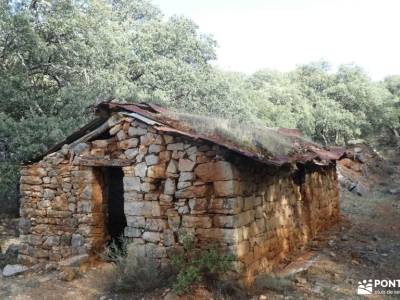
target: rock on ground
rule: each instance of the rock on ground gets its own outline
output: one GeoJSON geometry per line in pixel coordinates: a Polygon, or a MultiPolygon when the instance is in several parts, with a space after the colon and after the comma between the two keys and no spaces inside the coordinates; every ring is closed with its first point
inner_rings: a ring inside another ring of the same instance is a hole
{"type": "Polygon", "coordinates": [[[59,275],[59,279],[65,281],[71,281],[75,279],[78,273],[78,269],[75,267],[63,267],[62,270],[59,275]]]}
{"type": "Polygon", "coordinates": [[[78,267],[83,263],[87,262],[88,258],[89,260],[89,255],[87,254],[84,254],[80,255],[74,256],[59,262],[59,265],[62,266],[78,267]]]}
{"type": "Polygon", "coordinates": [[[2,274],[4,277],[8,277],[16,275],[24,272],[28,270],[29,268],[25,266],[16,264],[18,265],[6,265],[4,269],[3,270],[2,274]]]}
{"type": "Polygon", "coordinates": [[[4,268],[7,265],[17,264],[18,250],[18,245],[10,245],[4,254],[0,253],[0,269],[4,268]]]}

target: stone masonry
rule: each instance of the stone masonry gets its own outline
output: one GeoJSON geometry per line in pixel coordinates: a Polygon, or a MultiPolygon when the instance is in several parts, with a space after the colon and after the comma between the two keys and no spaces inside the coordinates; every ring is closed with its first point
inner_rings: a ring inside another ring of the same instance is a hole
{"type": "Polygon", "coordinates": [[[24,244],[20,252],[20,260],[28,265],[51,261],[58,262],[74,256],[83,254],[94,255],[103,249],[108,238],[106,226],[107,216],[101,166],[120,166],[124,174],[124,211],[127,221],[123,235],[131,240],[129,248],[135,255],[144,256],[157,260],[161,266],[168,264],[170,255],[179,248],[181,234],[193,234],[198,248],[214,245],[227,252],[233,253],[235,257],[233,276],[250,278],[256,274],[270,270],[291,252],[301,249],[319,232],[337,220],[339,215],[337,175],[334,161],[329,166],[301,165],[296,169],[271,167],[234,153],[218,145],[181,136],[165,134],[138,120],[120,115],[110,118],[106,134],[88,141],[67,145],[37,163],[23,167],[21,171],[21,210],[20,231],[24,244]]]}

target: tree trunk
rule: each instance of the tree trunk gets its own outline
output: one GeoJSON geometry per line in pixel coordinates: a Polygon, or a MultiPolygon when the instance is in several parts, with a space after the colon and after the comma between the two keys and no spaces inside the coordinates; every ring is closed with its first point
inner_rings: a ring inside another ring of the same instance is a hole
{"type": "Polygon", "coordinates": [[[396,141],[397,148],[400,148],[400,135],[397,129],[396,128],[392,128],[393,133],[395,137],[396,141]]]}

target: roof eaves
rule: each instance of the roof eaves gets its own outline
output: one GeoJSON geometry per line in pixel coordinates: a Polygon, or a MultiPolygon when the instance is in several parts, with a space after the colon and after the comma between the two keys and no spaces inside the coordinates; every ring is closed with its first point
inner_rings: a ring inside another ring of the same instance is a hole
{"type": "Polygon", "coordinates": [[[60,142],[50,148],[44,153],[33,158],[33,159],[25,161],[21,164],[26,165],[38,162],[48,155],[61,149],[65,144],[69,144],[83,137],[90,132],[97,128],[101,126],[106,122],[109,120],[106,118],[100,118],[100,117],[93,120],[70,135],[60,142]]]}
{"type": "Polygon", "coordinates": [[[142,115],[138,113],[132,112],[120,112],[120,114],[126,116],[130,117],[135,118],[147,124],[152,126],[159,125],[165,125],[152,119],[146,116],[142,115]]]}

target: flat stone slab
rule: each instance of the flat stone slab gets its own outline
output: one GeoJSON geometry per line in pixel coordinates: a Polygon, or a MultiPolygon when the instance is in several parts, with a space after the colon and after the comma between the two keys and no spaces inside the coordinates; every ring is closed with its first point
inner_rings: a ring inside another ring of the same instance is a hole
{"type": "Polygon", "coordinates": [[[87,254],[81,254],[83,255],[79,255],[71,257],[59,262],[59,265],[62,266],[78,267],[89,259],[89,255],[87,254]]]}
{"type": "Polygon", "coordinates": [[[312,251],[303,254],[290,263],[286,266],[282,268],[275,271],[275,276],[280,277],[288,277],[292,275],[296,274],[308,269],[317,262],[317,260],[321,257],[316,253],[312,251]]]}
{"type": "Polygon", "coordinates": [[[26,271],[30,268],[27,267],[22,265],[17,264],[15,265],[6,265],[3,270],[2,275],[5,277],[9,277],[17,275],[26,271]]]}

